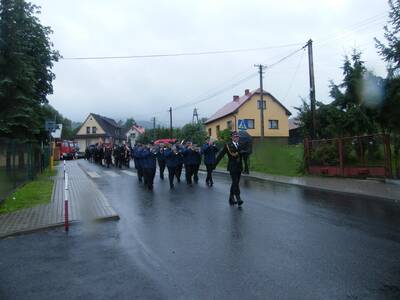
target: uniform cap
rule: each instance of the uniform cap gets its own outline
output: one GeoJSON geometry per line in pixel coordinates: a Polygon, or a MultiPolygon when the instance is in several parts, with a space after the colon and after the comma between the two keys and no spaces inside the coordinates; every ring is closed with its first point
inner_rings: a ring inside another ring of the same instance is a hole
{"type": "Polygon", "coordinates": [[[231,133],[231,137],[239,137],[239,136],[238,132],[234,131],[231,133]]]}

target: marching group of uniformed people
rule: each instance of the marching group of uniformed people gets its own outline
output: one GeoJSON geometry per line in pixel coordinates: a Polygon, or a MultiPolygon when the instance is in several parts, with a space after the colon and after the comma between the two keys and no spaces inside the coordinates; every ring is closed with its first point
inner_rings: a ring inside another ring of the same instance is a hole
{"type": "Polygon", "coordinates": [[[206,186],[213,187],[213,182],[212,173],[219,161],[226,155],[228,156],[228,164],[227,168],[230,174],[232,182],[230,190],[229,204],[242,206],[243,202],[240,196],[240,191],[239,184],[242,171],[242,157],[245,152],[241,147],[239,140],[239,136],[237,132],[233,132],[231,141],[224,145],[223,149],[219,150],[212,139],[208,138],[204,144],[200,147],[189,141],[185,143],[161,143],[157,145],[137,143],[132,149],[126,144],[114,146],[98,144],[87,148],[85,156],[89,161],[109,167],[113,162],[114,157],[114,165],[120,168],[124,165],[129,167],[130,158],[133,158],[138,177],[139,182],[143,183],[147,189],[152,190],[153,188],[157,165],[158,162],[160,180],[164,180],[164,175],[165,169],[167,169],[170,189],[174,189],[174,184],[175,178],[178,184],[181,180],[182,169],[185,168],[185,179],[187,184],[191,186],[199,181],[198,172],[203,157],[207,172],[206,181],[206,186]]]}
{"type": "Polygon", "coordinates": [[[145,145],[139,143],[134,146],[132,151],[132,155],[138,175],[139,181],[144,183],[148,189],[152,190],[155,175],[157,162],[158,162],[160,177],[163,181],[165,168],[167,168],[170,187],[172,190],[174,187],[174,180],[180,183],[183,166],[185,169],[185,180],[188,185],[192,185],[199,182],[198,173],[203,154],[205,164],[209,170],[206,182],[207,186],[212,186],[213,182],[211,173],[215,165],[218,149],[212,141],[208,140],[201,148],[189,141],[184,144],[177,142],[173,144],[168,143],[156,145],[149,144],[145,145]]]}
{"type": "Polygon", "coordinates": [[[97,164],[105,166],[108,168],[112,165],[114,165],[119,168],[122,168],[123,165],[129,167],[129,163],[131,155],[131,150],[129,146],[125,144],[117,145],[113,145],[102,143],[104,144],[97,143],[86,148],[85,153],[85,157],[88,161],[93,162],[97,164]]]}

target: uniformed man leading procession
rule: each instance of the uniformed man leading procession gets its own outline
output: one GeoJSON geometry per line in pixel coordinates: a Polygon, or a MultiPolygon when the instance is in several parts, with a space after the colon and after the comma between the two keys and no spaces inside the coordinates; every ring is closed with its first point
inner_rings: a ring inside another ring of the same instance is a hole
{"type": "MultiPolygon", "coordinates": [[[[180,180],[183,164],[185,167],[185,175],[186,183],[190,186],[194,183],[198,183],[198,171],[203,156],[207,172],[206,183],[207,187],[212,187],[214,183],[212,176],[212,172],[224,156],[227,155],[228,159],[227,171],[228,170],[232,179],[228,201],[230,205],[238,205],[240,208],[243,202],[240,196],[240,188],[239,186],[242,170],[243,157],[246,152],[246,145],[239,143],[239,135],[236,131],[231,134],[231,141],[225,144],[219,153],[217,147],[209,137],[202,147],[198,147],[188,140],[185,144],[177,142],[174,144],[163,144],[157,145],[151,144],[143,145],[138,143],[131,149],[126,144],[113,146],[96,144],[94,148],[94,161],[101,165],[104,157],[104,165],[108,167],[113,163],[118,168],[125,166],[129,168],[129,159],[133,158],[139,182],[144,182],[145,187],[149,190],[153,189],[154,180],[156,172],[157,162],[159,167],[160,179],[164,179],[164,170],[167,166],[168,173],[169,185],[171,190],[175,188],[174,181],[176,177],[178,184],[180,180]],[[112,163],[112,155],[115,159],[112,163]]],[[[87,157],[91,161],[90,148],[87,157]]]]}
{"type": "Polygon", "coordinates": [[[216,166],[222,158],[226,155],[228,156],[228,164],[227,169],[229,172],[232,180],[231,185],[229,199],[229,204],[232,205],[238,204],[238,206],[242,206],[243,202],[240,196],[240,191],[239,184],[242,171],[242,151],[241,147],[239,143],[239,135],[236,131],[231,134],[231,142],[227,143],[222,150],[218,155],[216,161],[216,166]]]}

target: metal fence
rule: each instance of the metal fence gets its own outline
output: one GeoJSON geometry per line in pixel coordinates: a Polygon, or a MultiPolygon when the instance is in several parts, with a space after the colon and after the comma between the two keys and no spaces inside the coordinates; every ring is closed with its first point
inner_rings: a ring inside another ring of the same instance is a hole
{"type": "Polygon", "coordinates": [[[380,135],[358,136],[332,139],[316,140],[305,139],[304,144],[305,154],[305,158],[307,165],[308,172],[311,174],[319,174],[331,176],[360,177],[392,177],[392,162],[389,135],[380,135]]]}
{"type": "Polygon", "coordinates": [[[36,175],[42,172],[50,164],[50,146],[46,145],[42,145],[35,143],[29,143],[13,139],[0,139],[0,201],[4,200],[14,189],[29,180],[34,179],[36,175]]]}

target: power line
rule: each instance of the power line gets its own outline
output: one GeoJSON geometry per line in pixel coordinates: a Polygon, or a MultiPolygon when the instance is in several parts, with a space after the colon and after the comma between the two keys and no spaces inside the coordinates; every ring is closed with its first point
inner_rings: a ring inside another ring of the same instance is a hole
{"type": "Polygon", "coordinates": [[[297,49],[294,51],[290,53],[282,58],[271,64],[266,64],[267,69],[270,69],[279,64],[285,60],[289,58],[305,48],[306,46],[307,45],[300,47],[302,48],[297,49]]]}
{"type": "Polygon", "coordinates": [[[101,60],[124,59],[133,59],[150,58],[169,57],[190,56],[209,55],[230,53],[249,52],[255,51],[259,51],[271,49],[275,49],[293,47],[299,45],[303,43],[293,43],[291,44],[279,45],[273,46],[269,46],[257,48],[238,49],[220,50],[207,51],[197,52],[185,52],[179,53],[157,54],[134,55],[120,56],[99,56],[77,57],[63,57],[60,59],[67,60],[101,60]]]}
{"type": "Polygon", "coordinates": [[[202,99],[209,96],[211,93],[215,93],[215,91],[227,85],[233,81],[237,82],[236,81],[237,78],[243,78],[243,76],[251,71],[251,73],[255,72],[250,67],[246,67],[246,68],[241,70],[241,71],[232,76],[227,80],[210,89],[199,95],[192,100],[192,102],[196,103],[199,99],[202,99]]]}
{"type": "Polygon", "coordinates": [[[258,74],[257,72],[253,72],[253,73],[238,81],[226,87],[221,89],[214,93],[204,98],[194,102],[192,102],[175,107],[174,110],[177,110],[189,107],[206,101],[211,99],[220,94],[224,93],[224,92],[233,88],[249,80],[254,77],[258,74]]]}
{"type": "Polygon", "coordinates": [[[372,24],[374,24],[383,20],[385,14],[382,13],[366,19],[351,26],[346,29],[345,28],[345,32],[333,34],[320,40],[321,39],[316,39],[315,43],[316,43],[320,46],[324,45],[332,41],[343,38],[347,36],[352,33],[364,30],[370,26],[372,24]]]}
{"type": "Polygon", "coordinates": [[[303,52],[303,53],[300,57],[299,63],[297,65],[295,72],[294,72],[292,77],[287,91],[285,95],[284,99],[286,99],[293,86],[293,84],[299,69],[302,63],[303,59],[305,55],[305,52],[303,52]]]}

